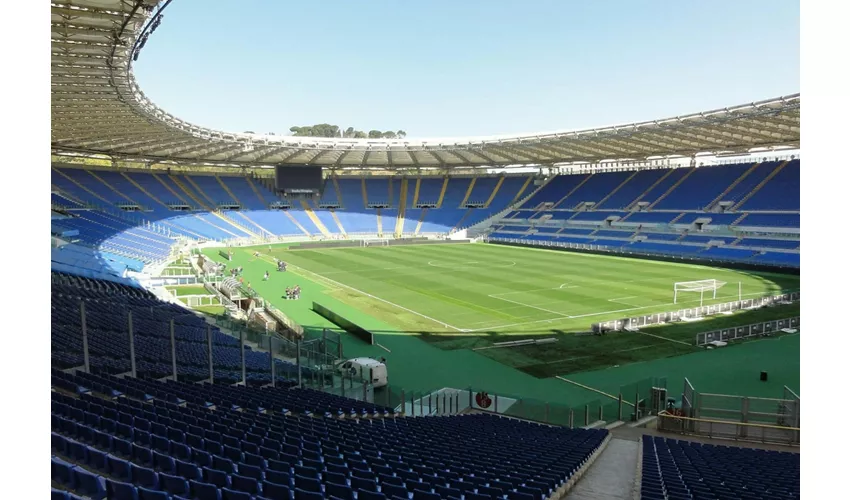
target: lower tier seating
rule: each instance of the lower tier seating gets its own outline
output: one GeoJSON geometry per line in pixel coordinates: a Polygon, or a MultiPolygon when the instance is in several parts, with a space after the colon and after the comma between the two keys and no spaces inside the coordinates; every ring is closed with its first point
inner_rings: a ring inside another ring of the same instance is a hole
{"type": "Polygon", "coordinates": [[[800,454],[794,453],[712,445],[644,435],[643,442],[641,498],[647,500],[731,499],[797,499],[800,495],[800,454]]]}
{"type": "MultiPolygon", "coordinates": [[[[213,499],[376,499],[443,498],[543,500],[574,476],[606,439],[608,431],[551,427],[488,415],[440,417],[348,419],[318,417],[305,413],[279,411],[274,398],[304,392],[297,389],[268,390],[198,385],[136,381],[151,386],[142,392],[158,394],[159,387],[172,385],[188,392],[186,400],[172,401],[167,393],[147,403],[131,397],[105,398],[86,391],[73,396],[67,388],[52,393],[52,479],[56,485],[94,499],[190,498],[213,499]],[[213,408],[196,404],[192,393],[209,390],[226,400],[213,408]],[[240,398],[250,400],[265,409],[227,406],[240,398]]],[[[101,377],[104,385],[120,386],[114,377],[101,377]]]]}

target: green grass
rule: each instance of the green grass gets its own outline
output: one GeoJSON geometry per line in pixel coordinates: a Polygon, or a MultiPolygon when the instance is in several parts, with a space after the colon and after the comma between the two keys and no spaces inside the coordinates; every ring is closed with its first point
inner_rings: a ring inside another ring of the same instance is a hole
{"type": "Polygon", "coordinates": [[[177,296],[198,295],[210,295],[210,292],[205,289],[204,286],[194,285],[179,285],[175,286],[167,286],[166,288],[170,290],[176,291],[177,296]]]}
{"type": "Polygon", "coordinates": [[[208,314],[217,316],[225,313],[225,307],[221,305],[211,305],[209,306],[198,306],[192,307],[192,309],[200,312],[208,314]]]}
{"type": "MultiPolygon", "coordinates": [[[[367,345],[346,334],[344,338],[345,356],[387,356],[393,390],[423,391],[446,387],[470,387],[542,400],[576,402],[599,399],[598,395],[547,376],[569,374],[569,378],[616,393],[616,388],[644,377],[668,376],[672,391],[690,373],[698,379],[736,381],[767,367],[774,371],[770,384],[754,384],[752,396],[779,397],[782,383],[799,388],[799,344],[793,340],[778,344],[783,338],[761,340],[709,352],[671,340],[692,344],[695,331],[712,329],[726,321],[748,323],[751,318],[739,315],[646,331],[665,338],[633,333],[599,336],[583,335],[593,322],[699,305],[699,294],[683,297],[686,303],[671,304],[673,282],[713,278],[727,282],[715,300],[705,299],[706,304],[736,300],[740,281],[744,295],[753,297],[784,290],[799,290],[799,276],[749,272],[686,264],[503,246],[476,244],[300,250],[274,246],[271,256],[252,257],[257,248],[267,255],[268,246],[235,248],[233,265],[245,266],[245,278],[264,297],[314,335],[335,326],[309,310],[313,299],[373,331],[381,347],[367,345]],[[544,347],[474,350],[470,348],[532,336],[557,337],[559,342],[544,347]],[[767,345],[782,345],[784,360],[780,364],[763,362],[752,367],[731,353],[750,360],[767,345]],[[282,300],[285,286],[302,285],[302,301],[282,300]],[[291,264],[289,273],[275,273],[272,255],[291,264]],[[266,269],[273,275],[269,281],[261,281],[266,269]],[[723,370],[724,376],[699,375],[723,370]]],[[[799,313],[791,310],[767,309],[785,318],[799,313]]],[[[219,262],[218,249],[205,249],[203,253],[219,262]]]]}

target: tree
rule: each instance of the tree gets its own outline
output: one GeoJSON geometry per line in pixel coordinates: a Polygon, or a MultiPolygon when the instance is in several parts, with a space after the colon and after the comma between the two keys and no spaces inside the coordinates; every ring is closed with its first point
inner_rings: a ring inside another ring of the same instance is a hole
{"type": "Polygon", "coordinates": [[[373,139],[382,138],[382,132],[378,130],[370,130],[368,134],[368,137],[373,139]]]}
{"type": "Polygon", "coordinates": [[[387,131],[382,134],[383,139],[384,138],[391,139],[395,139],[396,137],[396,133],[392,131],[387,131]]]}
{"type": "Polygon", "coordinates": [[[402,139],[406,137],[406,132],[402,130],[400,130],[396,132],[396,136],[400,139],[402,139]]]}
{"type": "Polygon", "coordinates": [[[355,131],[354,138],[359,139],[364,139],[368,137],[366,133],[362,131],[355,131]]]}
{"type": "Polygon", "coordinates": [[[348,127],[345,131],[343,136],[346,138],[354,138],[356,132],[353,127],[348,127]]]}

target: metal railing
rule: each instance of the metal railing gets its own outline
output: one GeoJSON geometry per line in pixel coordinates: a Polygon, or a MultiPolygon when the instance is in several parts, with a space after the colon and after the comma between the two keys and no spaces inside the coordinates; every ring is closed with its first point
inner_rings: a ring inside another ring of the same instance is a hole
{"type": "Polygon", "coordinates": [[[682,434],[705,436],[716,439],[726,439],[738,441],[778,444],[793,446],[800,446],[800,427],[795,427],[765,424],[761,423],[737,422],[728,420],[701,418],[695,418],[672,414],[667,411],[663,411],[658,414],[658,430],[682,434]]]}

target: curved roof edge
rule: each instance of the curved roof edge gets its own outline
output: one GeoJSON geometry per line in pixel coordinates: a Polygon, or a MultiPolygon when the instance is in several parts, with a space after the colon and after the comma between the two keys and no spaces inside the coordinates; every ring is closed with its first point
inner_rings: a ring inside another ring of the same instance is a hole
{"type": "Polygon", "coordinates": [[[51,4],[52,45],[52,110],[51,146],[55,153],[71,152],[163,162],[252,166],[286,163],[314,164],[335,168],[397,169],[433,167],[444,168],[592,162],[607,160],[631,161],[701,154],[743,153],[753,149],[800,147],[800,93],[725,108],[662,119],[581,130],[546,132],[532,134],[442,138],[368,139],[317,138],[238,133],[213,130],[184,121],[155,105],[141,90],[132,73],[132,64],[161,20],[160,14],[171,1],[141,0],[132,4],[121,0],[72,0],[51,4]]]}

